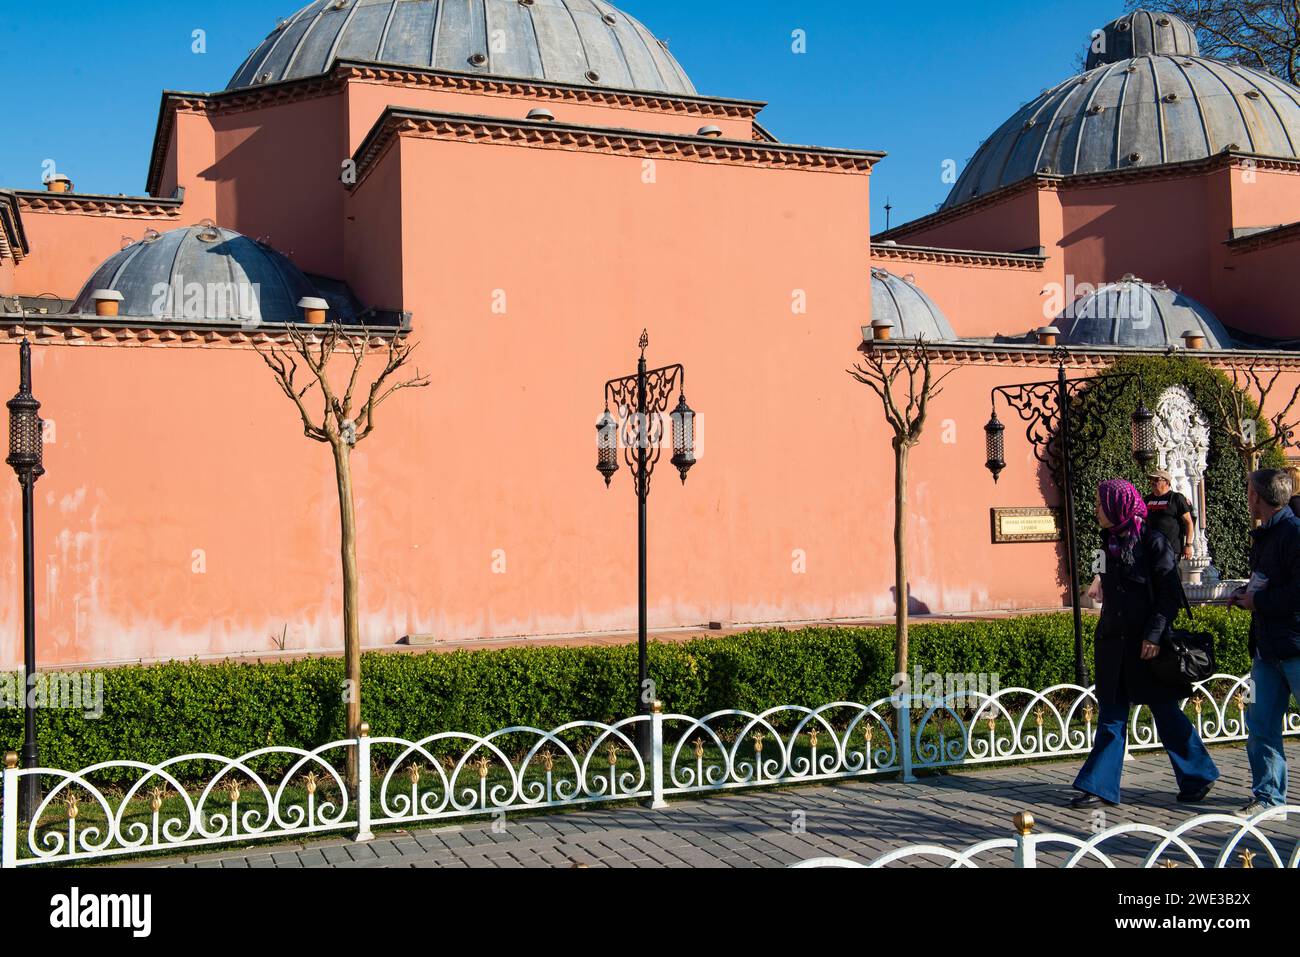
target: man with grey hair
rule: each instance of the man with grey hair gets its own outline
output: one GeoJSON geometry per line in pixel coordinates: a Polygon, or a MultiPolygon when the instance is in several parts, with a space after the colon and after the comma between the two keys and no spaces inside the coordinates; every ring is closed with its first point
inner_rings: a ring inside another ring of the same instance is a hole
{"type": "Polygon", "coordinates": [[[1251,534],[1253,539],[1250,554],[1251,580],[1248,586],[1232,596],[1227,604],[1251,611],[1250,648],[1253,660],[1252,675],[1253,696],[1247,711],[1248,742],[1247,749],[1252,772],[1252,800],[1235,813],[1246,819],[1287,801],[1287,767],[1283,741],[1283,721],[1292,694],[1300,695],[1300,520],[1288,505],[1293,491],[1291,478],[1285,470],[1268,469],[1250,474],[1248,499],[1251,517],[1261,524],[1251,534]]]}

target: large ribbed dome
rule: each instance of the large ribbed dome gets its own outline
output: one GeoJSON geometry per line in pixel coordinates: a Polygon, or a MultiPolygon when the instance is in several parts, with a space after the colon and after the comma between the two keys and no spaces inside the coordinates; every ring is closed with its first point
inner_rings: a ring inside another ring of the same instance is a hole
{"type": "Polygon", "coordinates": [[[284,21],[256,48],[232,78],[228,90],[323,74],[337,58],[514,78],[532,79],[693,96],[694,86],[665,46],[639,22],[601,0],[317,0],[284,21]]]}
{"type": "Polygon", "coordinates": [[[1182,19],[1167,13],[1138,9],[1111,22],[1092,36],[1085,67],[1090,70],[1098,66],[1147,55],[1198,55],[1200,51],[1195,31],[1182,19]]]}
{"type": "Polygon", "coordinates": [[[895,339],[941,342],[955,341],[957,336],[943,312],[923,290],[913,283],[883,269],[873,268],[871,275],[872,303],[872,323],[887,322],[892,326],[891,337],[895,339]]]}
{"type": "MultiPolygon", "coordinates": [[[[322,297],[310,280],[285,256],[262,244],[232,231],[204,224],[150,235],[113,255],[96,270],[78,296],[72,312],[92,315],[95,311],[93,295],[99,289],[121,294],[120,316],[134,319],[162,319],[175,322],[293,323],[302,317],[297,304],[303,297],[322,297]]],[[[334,318],[345,323],[350,317],[336,314],[334,318]]]]}
{"type": "Polygon", "coordinates": [[[1191,332],[1203,335],[1207,349],[1234,349],[1232,337],[1210,310],[1194,299],[1168,287],[1127,277],[1119,282],[1103,286],[1075,301],[1057,319],[1057,324],[1063,331],[1062,343],[1068,345],[1155,348],[1180,347],[1185,345],[1184,334],[1191,332]]]}
{"type": "Polygon", "coordinates": [[[1228,149],[1286,158],[1300,157],[1300,88],[1257,70],[1204,57],[1142,56],[1104,65],[1060,84],[1020,109],[981,146],[954,187],[943,207],[951,207],[1038,173],[1068,175],[1153,166],[1205,158],[1228,149]]]}

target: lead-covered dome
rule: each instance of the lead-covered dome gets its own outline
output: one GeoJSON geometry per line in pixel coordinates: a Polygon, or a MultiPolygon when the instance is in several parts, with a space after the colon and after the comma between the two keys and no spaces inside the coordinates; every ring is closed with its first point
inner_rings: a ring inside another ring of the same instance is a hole
{"type": "Polygon", "coordinates": [[[1192,55],[1155,53],[1101,64],[1046,91],[1020,109],[979,147],[943,205],[947,209],[1038,174],[1066,176],[1145,167],[1203,159],[1224,151],[1238,151],[1284,158],[1300,158],[1300,88],[1259,70],[1224,61],[1192,55]]]}
{"type": "Polygon", "coordinates": [[[873,268],[871,274],[872,304],[872,323],[888,322],[892,326],[891,337],[895,339],[912,340],[923,339],[930,342],[948,342],[957,340],[957,336],[943,312],[924,291],[911,281],[879,268],[873,268]]]}
{"type": "Polygon", "coordinates": [[[1102,286],[1070,304],[1056,320],[1056,324],[1063,332],[1062,343],[1066,345],[1154,348],[1182,347],[1186,345],[1185,335],[1190,332],[1204,337],[1206,349],[1231,349],[1236,346],[1230,335],[1214,314],[1200,302],[1163,284],[1152,284],[1130,276],[1118,282],[1102,286]]]}
{"type": "MultiPolygon", "coordinates": [[[[272,248],[227,229],[204,224],[160,233],[151,231],[146,238],[122,249],[103,263],[90,278],[73,305],[73,313],[95,314],[94,294],[100,290],[121,295],[119,314],[122,318],[190,323],[293,323],[301,320],[298,304],[303,298],[322,298],[322,294],[290,260],[272,248]]],[[[350,320],[336,310],[335,318],[344,323],[350,320]]]]}
{"type": "Polygon", "coordinates": [[[1115,20],[1093,34],[1085,66],[1089,70],[1098,66],[1147,55],[1199,55],[1200,50],[1194,29],[1182,19],[1171,14],[1138,9],[1115,20]]]}
{"type": "Polygon", "coordinates": [[[238,70],[226,89],[236,89],[324,74],[337,58],[393,65],[683,95],[695,95],[695,87],[667,48],[638,21],[601,0],[316,0],[279,24],[238,70]]]}

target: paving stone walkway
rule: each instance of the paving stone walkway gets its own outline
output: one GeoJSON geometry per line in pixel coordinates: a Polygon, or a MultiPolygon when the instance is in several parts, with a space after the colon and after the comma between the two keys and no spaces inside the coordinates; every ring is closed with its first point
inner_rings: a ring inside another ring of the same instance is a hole
{"type": "MultiPolygon", "coordinates": [[[[686,867],[732,868],[781,867],[817,857],[839,857],[865,862],[907,845],[926,843],[961,849],[984,840],[1012,836],[1013,814],[1028,809],[1038,821],[1038,833],[1057,832],[1088,838],[1095,830],[1094,812],[1065,808],[1080,759],[929,776],[910,784],[885,778],[749,792],[734,792],[674,802],[660,812],[634,806],[508,817],[504,831],[495,833],[489,821],[421,828],[408,832],[379,832],[374,841],[359,845],[343,837],[304,843],[245,848],[145,863],[157,867],[286,868],[321,867],[547,868],[598,867],[629,868],[686,867]]],[[[1134,822],[1171,827],[1199,813],[1230,812],[1248,797],[1249,770],[1243,745],[1212,748],[1223,777],[1206,803],[1194,809],[1175,803],[1173,776],[1164,752],[1143,752],[1125,766],[1125,805],[1105,810],[1105,826],[1134,822]]],[[[1118,849],[1121,863],[1139,863],[1150,844],[1137,841],[1118,849]]],[[[1284,835],[1287,850],[1300,838],[1300,821],[1270,827],[1270,834],[1284,835]]],[[[1300,741],[1290,739],[1287,748],[1290,762],[1300,762],[1300,741]]]]}

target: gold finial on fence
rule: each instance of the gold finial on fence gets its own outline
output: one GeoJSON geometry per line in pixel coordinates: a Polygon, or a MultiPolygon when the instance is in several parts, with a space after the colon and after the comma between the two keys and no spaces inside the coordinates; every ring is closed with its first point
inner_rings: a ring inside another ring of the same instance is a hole
{"type": "Polygon", "coordinates": [[[1041,729],[1043,727],[1044,719],[1044,708],[1040,705],[1034,708],[1035,723],[1037,727],[1041,729]]]}
{"type": "Polygon", "coordinates": [[[74,791],[69,791],[63,799],[63,803],[67,810],[67,814],[68,820],[72,821],[77,818],[80,803],[78,795],[74,791]]]}
{"type": "Polygon", "coordinates": [[[542,751],[540,756],[544,770],[549,773],[553,770],[554,762],[554,757],[549,748],[542,751]]]}
{"type": "Polygon", "coordinates": [[[1028,812],[1019,812],[1013,818],[1013,824],[1018,834],[1022,836],[1027,836],[1032,833],[1036,823],[1032,814],[1028,812]]]}
{"type": "Polygon", "coordinates": [[[1175,861],[1166,859],[1162,861],[1159,866],[1165,869],[1176,869],[1180,865],[1175,861]]]}
{"type": "Polygon", "coordinates": [[[408,768],[407,772],[408,780],[413,786],[418,785],[421,774],[421,765],[417,762],[411,764],[408,768]]]}
{"type": "Polygon", "coordinates": [[[869,724],[865,724],[863,735],[866,744],[870,746],[872,742],[874,732],[872,726],[869,724]]]}
{"type": "Polygon", "coordinates": [[[818,744],[819,728],[814,728],[809,731],[810,745],[813,748],[817,748],[818,744]]]}
{"type": "Polygon", "coordinates": [[[1202,714],[1203,700],[1202,696],[1198,694],[1193,700],[1193,705],[1195,713],[1198,717],[1202,714]]]}
{"type": "Polygon", "coordinates": [[[697,736],[693,743],[694,753],[697,760],[702,759],[705,747],[702,737],[697,736]]]}
{"type": "Polygon", "coordinates": [[[1083,712],[1085,720],[1085,722],[1090,723],[1092,722],[1095,712],[1092,704],[1090,702],[1085,704],[1083,712]]]}
{"type": "Polygon", "coordinates": [[[763,748],[764,734],[761,730],[756,732],[754,738],[755,740],[754,749],[756,753],[761,755],[763,748]]]}
{"type": "Polygon", "coordinates": [[[371,728],[368,722],[361,722],[358,728],[358,733],[360,737],[370,737],[371,728]]]}
{"type": "Polygon", "coordinates": [[[5,768],[10,770],[18,768],[18,754],[14,751],[7,751],[5,755],[5,768]]]}
{"type": "Polygon", "coordinates": [[[617,765],[618,748],[615,744],[611,743],[607,746],[608,763],[611,768],[617,765]]]}
{"type": "Polygon", "coordinates": [[[990,713],[990,715],[985,719],[987,730],[991,733],[995,731],[996,727],[996,718],[994,714],[990,713]]]}
{"type": "Polygon", "coordinates": [[[662,714],[664,710],[664,703],[660,700],[655,700],[652,704],[651,709],[653,714],[662,714]]]}
{"type": "Polygon", "coordinates": [[[1245,705],[1245,700],[1242,692],[1238,690],[1233,697],[1233,701],[1238,710],[1242,710],[1245,705]]]}
{"type": "Polygon", "coordinates": [[[1240,852],[1239,857],[1242,863],[1242,868],[1249,869],[1254,869],[1253,861],[1257,855],[1252,851],[1245,849],[1240,852]]]}
{"type": "Polygon", "coordinates": [[[318,789],[319,784],[316,772],[313,770],[308,772],[305,779],[306,788],[308,795],[314,795],[318,789]]]}
{"type": "Polygon", "coordinates": [[[232,804],[239,801],[241,793],[240,786],[237,780],[231,779],[225,782],[223,786],[227,792],[232,804]]]}
{"type": "Polygon", "coordinates": [[[167,788],[160,786],[154,786],[150,792],[151,796],[150,805],[152,812],[156,813],[160,811],[163,802],[167,794],[167,788]]]}
{"type": "Polygon", "coordinates": [[[488,774],[490,766],[490,760],[485,753],[474,763],[477,768],[480,778],[485,779],[488,774]]]}

